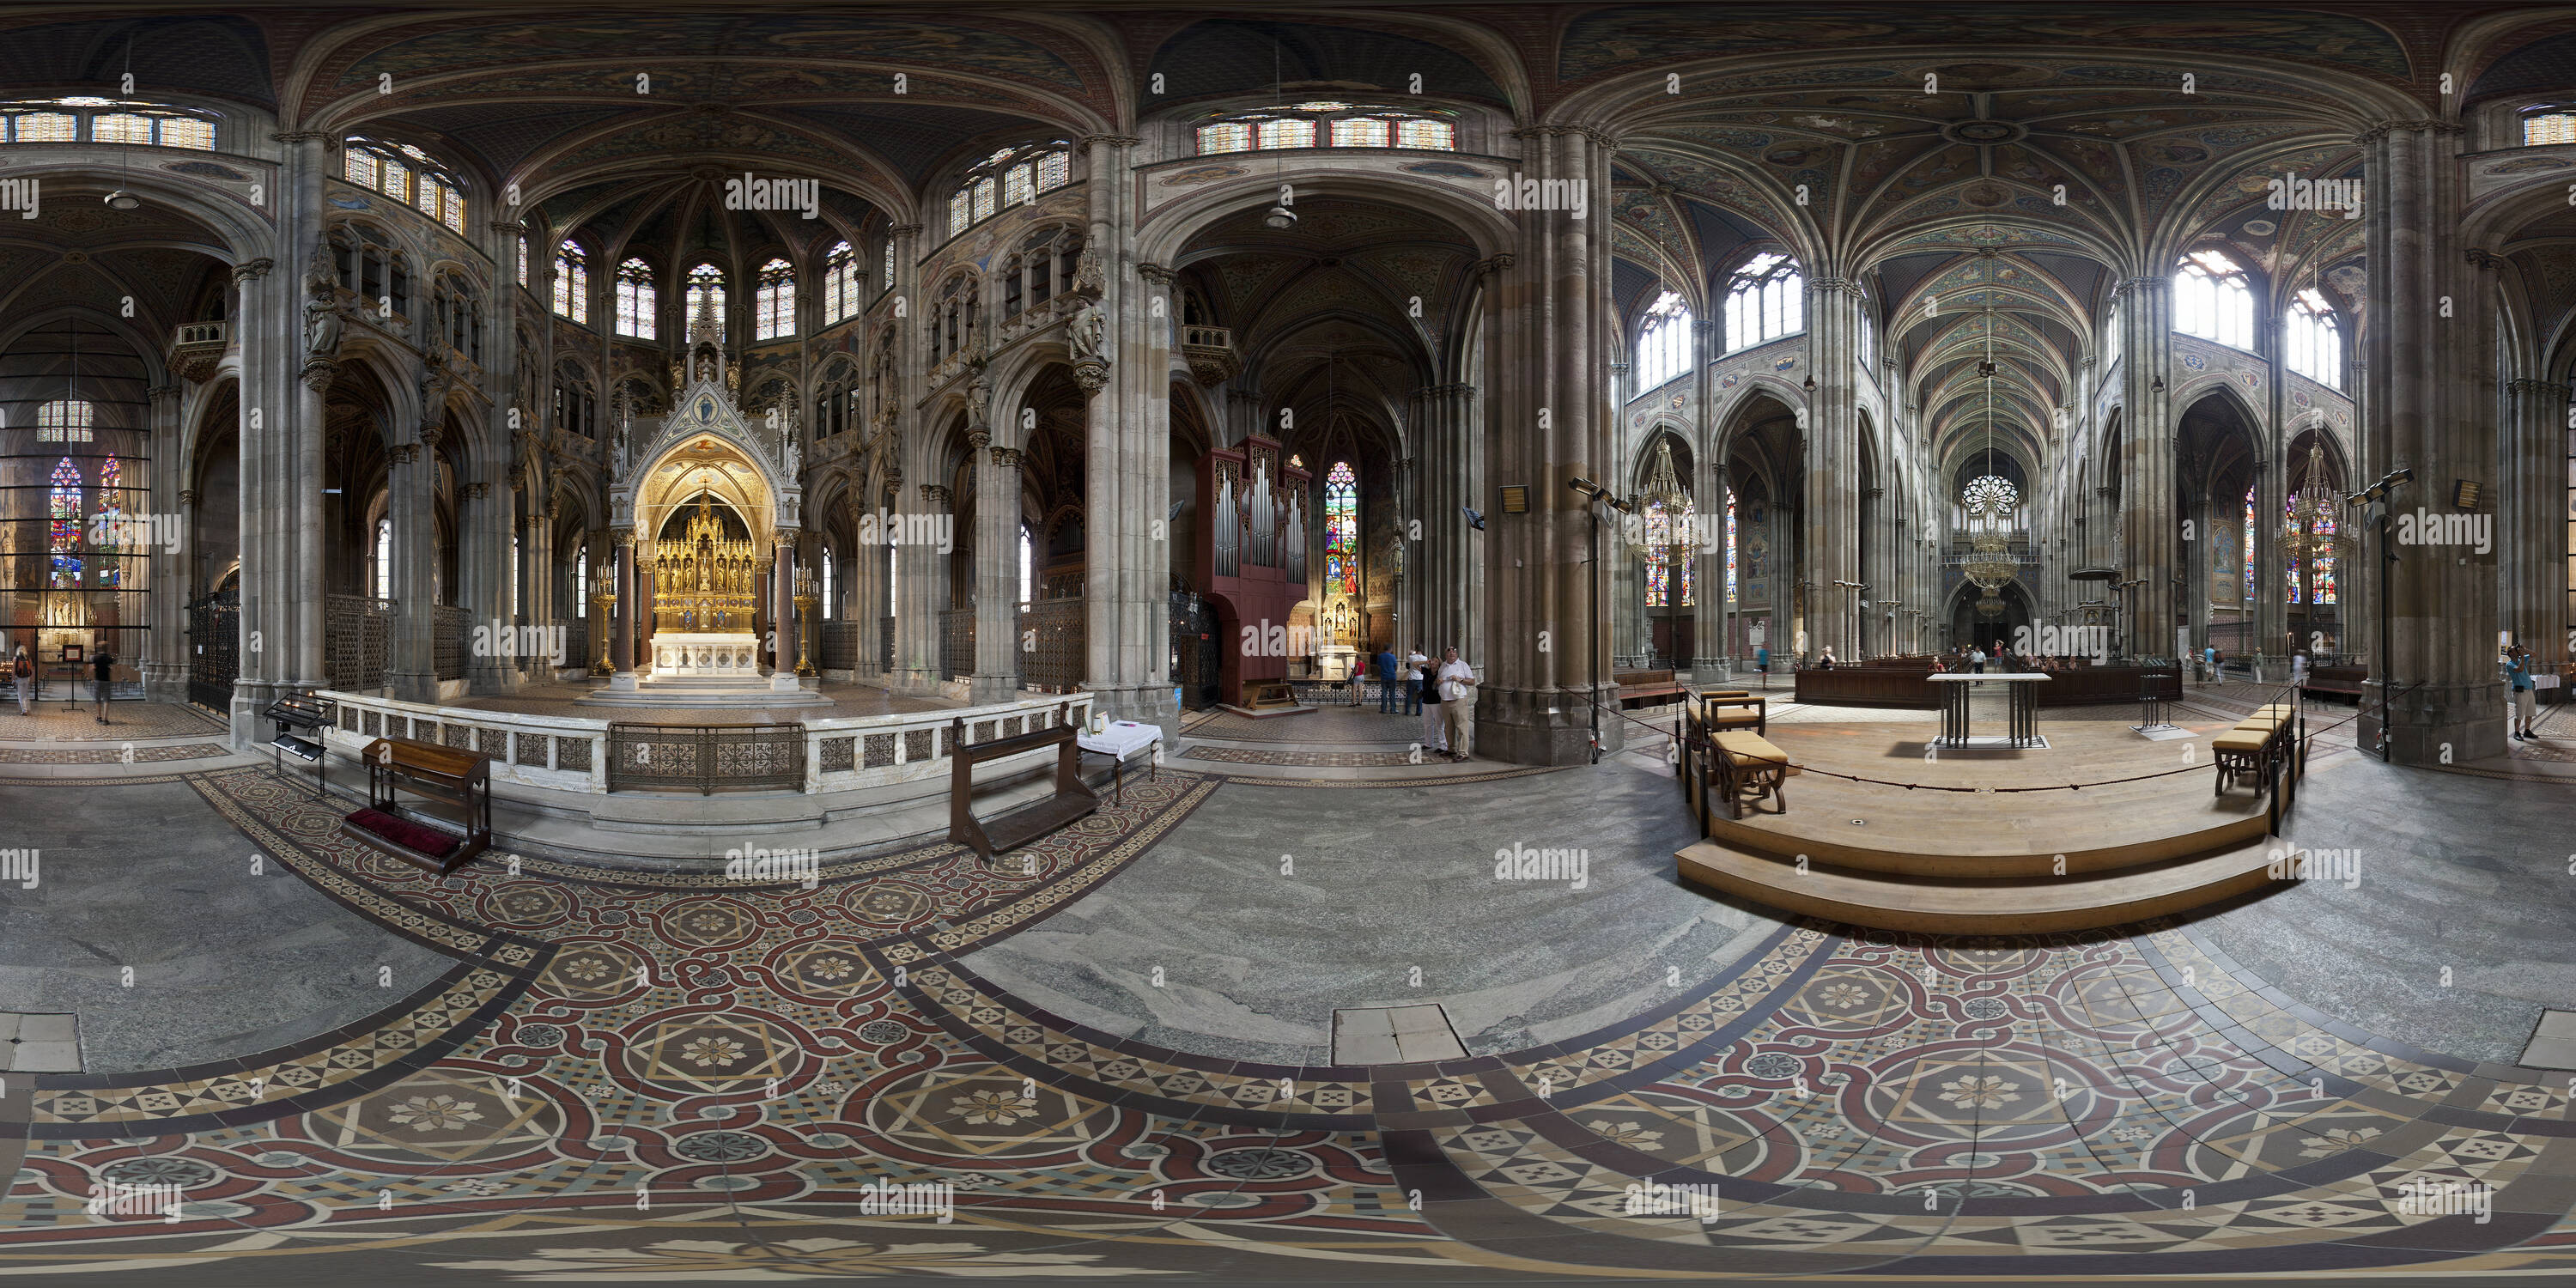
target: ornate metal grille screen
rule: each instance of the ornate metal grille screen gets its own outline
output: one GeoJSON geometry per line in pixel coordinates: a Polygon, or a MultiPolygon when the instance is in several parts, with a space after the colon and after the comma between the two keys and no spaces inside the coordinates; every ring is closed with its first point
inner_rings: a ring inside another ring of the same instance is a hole
{"type": "Polygon", "coordinates": [[[688,726],[612,723],[609,732],[609,791],[696,790],[700,792],[802,790],[805,779],[805,736],[802,724],[688,726]]]}
{"type": "Polygon", "coordinates": [[[470,626],[470,612],[465,607],[442,605],[434,608],[434,638],[436,677],[441,680],[460,680],[466,678],[466,659],[470,626]]]}
{"type": "Polygon", "coordinates": [[[856,671],[859,653],[858,642],[858,622],[850,620],[836,620],[820,623],[820,667],[829,670],[856,671]]]}
{"type": "Polygon", "coordinates": [[[188,633],[190,653],[189,696],[192,703],[228,716],[234,687],[239,671],[239,636],[240,610],[236,592],[228,591],[190,604],[188,633]]]}
{"type": "Polygon", "coordinates": [[[332,688],[347,690],[375,689],[384,685],[395,605],[392,600],[333,594],[326,597],[325,638],[326,675],[332,688]]]}
{"type": "Polygon", "coordinates": [[[1021,612],[1021,675],[1025,686],[1053,692],[1073,692],[1079,689],[1085,668],[1087,632],[1084,600],[1078,597],[1035,601],[1021,612]]]}
{"type": "Polygon", "coordinates": [[[940,646],[943,680],[972,676],[974,668],[974,642],[975,632],[974,611],[969,609],[943,611],[940,615],[940,646]]]}

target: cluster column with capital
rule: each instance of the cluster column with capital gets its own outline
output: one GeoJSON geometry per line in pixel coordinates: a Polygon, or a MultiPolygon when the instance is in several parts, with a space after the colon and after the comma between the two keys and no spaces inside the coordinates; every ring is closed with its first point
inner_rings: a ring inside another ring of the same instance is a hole
{"type": "Polygon", "coordinates": [[[1856,378],[1863,295],[1857,282],[1827,276],[1810,281],[1807,292],[1808,362],[1815,385],[1804,429],[1806,550],[1798,575],[1813,588],[1805,608],[1806,648],[1812,653],[1828,646],[1846,663],[1862,657],[1854,604],[1866,593],[1835,584],[1861,582],[1862,507],[1859,486],[1860,449],[1856,378]]]}
{"type": "Polygon", "coordinates": [[[967,443],[974,454],[976,575],[974,669],[970,700],[978,703],[1006,701],[1019,691],[1018,564],[1018,524],[1021,510],[1019,450],[991,444],[987,426],[971,427],[967,443]]]}
{"type": "Polygon", "coordinates": [[[2177,618],[2174,610],[2180,533],[2177,500],[2175,437],[2170,395],[2165,380],[2171,346],[2171,298],[2168,278],[2154,275],[2126,279],[2118,285],[2123,352],[2119,530],[2122,538],[2121,582],[2145,580],[2114,600],[2121,605],[2122,651],[2133,657],[2164,657],[2173,655],[2177,618]]]}
{"type": "MultiPolygon", "coordinates": [[[[2397,487],[2390,499],[2395,510],[2455,513],[2450,496],[2453,479],[2494,484],[2498,460],[2491,377],[2499,258],[2483,249],[2455,247],[2465,202],[2457,153],[2461,126],[2437,120],[2386,123],[2362,134],[2366,165],[2365,236],[2372,294],[2362,405],[2368,472],[2409,468],[2414,482],[2397,487]]],[[[2367,748],[2381,735],[2382,679],[2395,685],[2384,730],[2392,760],[2416,764],[2458,763],[2505,753],[2504,697],[2496,666],[2497,579],[2495,550],[2418,544],[2397,546],[2398,562],[2388,568],[2388,637],[2379,639],[2377,613],[2356,622],[2371,640],[2372,682],[2365,687],[2358,737],[2367,748]]],[[[2374,531],[2357,574],[2377,579],[2382,542],[2374,531]]]]}
{"type": "MultiPolygon", "coordinates": [[[[1610,596],[1606,558],[1594,559],[1588,498],[1570,487],[1576,477],[1611,483],[1618,471],[1605,342],[1620,331],[1609,311],[1610,240],[1602,221],[1544,209],[1518,211],[1519,249],[1500,277],[1491,315],[1491,362],[1514,378],[1500,383],[1486,419],[1486,458],[1495,484],[1527,487],[1529,511],[1515,516],[1489,510],[1488,655],[1463,659],[1481,668],[1472,749],[1479,756],[1527,764],[1573,764],[1589,760],[1596,717],[1603,750],[1616,751],[1625,739],[1611,680],[1610,596]]],[[[1615,141],[1595,130],[1549,127],[1521,131],[1523,172],[1545,184],[1579,182],[1606,193],[1615,141]]],[[[1599,538],[1604,556],[1620,537],[1616,515],[1603,511],[1599,538]]]]}
{"type": "Polygon", "coordinates": [[[1102,135],[1084,137],[1089,166],[1087,238],[1073,288],[1092,299],[1085,309],[1098,324],[1098,350],[1087,354],[1088,336],[1075,344],[1074,375],[1085,392],[1085,681],[1098,709],[1111,717],[1164,725],[1167,737],[1177,736],[1178,711],[1169,674],[1170,499],[1169,416],[1171,277],[1159,266],[1135,263],[1127,238],[1139,214],[1127,172],[1138,138],[1102,135]]]}

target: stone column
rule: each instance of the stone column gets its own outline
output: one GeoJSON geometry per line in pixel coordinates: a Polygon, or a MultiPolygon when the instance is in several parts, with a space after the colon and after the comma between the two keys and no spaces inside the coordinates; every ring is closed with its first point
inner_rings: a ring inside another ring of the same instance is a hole
{"type": "Polygon", "coordinates": [[[183,389],[177,385],[160,385],[149,390],[148,440],[152,461],[145,479],[148,514],[154,520],[117,539],[128,555],[123,581],[146,590],[146,630],[138,655],[147,699],[177,703],[187,702],[188,660],[185,603],[189,595],[186,559],[190,552],[184,537],[174,545],[173,537],[192,530],[189,513],[194,507],[181,501],[186,465],[180,418],[183,389]]]}
{"type": "Polygon", "coordinates": [[[1698,682],[1723,681],[1728,675],[1726,576],[1726,507],[1730,495],[1727,451],[1713,441],[1713,388],[1709,376],[1716,343],[1714,319],[1693,318],[1692,339],[1694,477],[1692,483],[1695,508],[1702,517],[1711,549],[1693,553],[1699,568],[1694,609],[1693,655],[1686,660],[1698,682]]]}
{"type": "Polygon", "coordinates": [[[769,583],[772,667],[775,673],[793,675],[797,657],[799,624],[793,600],[795,564],[795,533],[790,529],[775,534],[773,568],[769,583]]]}
{"type": "Polygon", "coordinates": [[[1488,513],[1489,532],[1495,505],[1480,484],[1475,385],[1448,382],[1419,390],[1423,408],[1423,445],[1418,454],[1431,465],[1421,471],[1423,537],[1416,547],[1420,609],[1410,626],[1411,642],[1436,657],[1444,645],[1460,644],[1463,655],[1474,631],[1472,601],[1482,541],[1488,537],[1468,526],[1464,506],[1488,513]]]}
{"type": "Polygon", "coordinates": [[[2171,323],[2169,278],[2161,275],[2128,278],[2119,284],[2124,353],[2119,532],[2121,581],[2146,580],[2122,595],[2126,652],[2133,657],[2165,657],[2175,652],[2174,579],[2178,565],[2179,524],[2176,509],[2174,420],[2165,378],[2169,366],[2171,323]]]}
{"type": "Polygon", "coordinates": [[[979,703],[1007,701],[1020,691],[1017,540],[1021,505],[1020,453],[1016,448],[990,445],[990,428],[976,425],[968,435],[969,450],[975,453],[976,523],[976,570],[974,674],[969,700],[979,703]]]}
{"type": "MultiPolygon", "coordinates": [[[[895,546],[895,669],[891,686],[896,692],[937,693],[942,685],[940,649],[940,613],[948,607],[946,567],[949,560],[930,543],[908,543],[895,546]]],[[[922,513],[936,515],[951,514],[949,488],[926,484],[917,486],[922,513]]]]}
{"type": "Polygon", "coordinates": [[[1085,544],[1086,687],[1103,715],[1163,725],[1168,736],[1177,736],[1178,713],[1169,676],[1170,536],[1164,529],[1170,502],[1168,438],[1171,327],[1168,318],[1151,316],[1155,291],[1139,289],[1134,278],[1159,269],[1134,262],[1127,238],[1137,219],[1135,195],[1127,173],[1136,137],[1087,135],[1089,229],[1073,290],[1091,296],[1102,324],[1103,353],[1075,363],[1075,378],[1086,394],[1085,544]]]}
{"type": "Polygon", "coordinates": [[[389,647],[387,683],[392,696],[403,701],[434,702],[437,697],[434,648],[435,592],[433,584],[435,553],[436,426],[425,419],[436,414],[434,408],[424,408],[419,440],[388,448],[388,518],[391,524],[390,591],[396,607],[389,647]]]}
{"type": "Polygon", "coordinates": [[[1855,377],[1862,293],[1857,283],[1837,277],[1811,279],[1806,293],[1808,365],[1818,387],[1811,393],[1805,433],[1805,555],[1800,577],[1814,586],[1806,612],[1811,655],[1831,645],[1837,658],[1847,662],[1863,656],[1854,623],[1854,593],[1833,583],[1861,581],[1860,443],[1855,377]]]}
{"type": "MultiPolygon", "coordinates": [[[[1491,556],[1488,656],[1464,658],[1481,666],[1473,750],[1482,757],[1530,764],[1575,764],[1589,760],[1597,712],[1602,750],[1617,750],[1625,739],[1610,677],[1608,563],[1592,559],[1586,499],[1569,485],[1578,476],[1612,484],[1617,469],[1603,346],[1617,332],[1608,300],[1609,238],[1603,221],[1562,210],[1515,211],[1522,249],[1501,279],[1493,319],[1492,363],[1514,377],[1500,384],[1485,429],[1486,454],[1498,485],[1527,487],[1529,511],[1518,515],[1494,513],[1487,535],[1491,556]]],[[[1593,193],[1608,192],[1608,161],[1616,140],[1587,128],[1551,127],[1515,132],[1524,145],[1523,170],[1543,183],[1581,182],[1593,193]]],[[[1603,545],[1618,539],[1615,523],[1604,523],[1603,545]]]]}
{"type": "Polygon", "coordinates": [[[637,633],[635,625],[640,607],[637,570],[637,539],[633,529],[618,529],[615,535],[614,593],[619,597],[614,612],[613,648],[611,654],[614,687],[632,688],[635,682],[635,645],[637,633]]]}
{"type": "MultiPolygon", "coordinates": [[[[2388,469],[2411,469],[2414,481],[2396,488],[2390,498],[2395,509],[2451,514],[2453,480],[2482,481],[2491,488],[2497,459],[2492,386],[2497,257],[2482,249],[2455,247],[2463,204],[2456,123],[2416,120],[2383,124],[2360,135],[2366,158],[2365,232],[2372,291],[2372,324],[2367,330],[2366,436],[2388,469]]],[[[2372,651],[2386,659],[2384,676],[2398,688],[2385,730],[2393,760],[2412,764],[2456,763],[2504,754],[2506,744],[2502,688],[2495,662],[2496,556],[2465,545],[2398,545],[2399,561],[2388,570],[2390,637],[2372,651]]],[[[2358,732],[2366,747],[2380,734],[2380,668],[2375,667],[2358,732]]]]}
{"type": "Polygon", "coordinates": [[[276,695],[279,677],[291,669],[287,639],[293,630],[294,577],[291,519],[294,512],[292,419],[302,404],[295,370],[301,339],[291,318],[299,316],[290,274],[272,274],[273,260],[261,258],[236,265],[233,271],[240,306],[234,321],[241,360],[240,495],[241,608],[238,675],[230,707],[231,743],[236,749],[253,745],[264,731],[256,718],[276,695]]]}
{"type": "MultiPolygon", "coordinates": [[[[2564,461],[2565,425],[2570,392],[2567,384],[2516,378],[2506,388],[2510,436],[2502,445],[2495,547],[2502,558],[2502,628],[2512,632],[2514,640],[2530,648],[2536,663],[2552,665],[2569,660],[2565,637],[2567,576],[2565,539],[2569,497],[2564,461]]],[[[2353,570],[2345,569],[2343,581],[2353,581],[2353,570]]]]}

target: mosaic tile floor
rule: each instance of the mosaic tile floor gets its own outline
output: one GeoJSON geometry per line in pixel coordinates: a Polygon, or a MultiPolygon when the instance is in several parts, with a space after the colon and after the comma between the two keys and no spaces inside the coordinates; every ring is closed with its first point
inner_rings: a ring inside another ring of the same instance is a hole
{"type": "Polygon", "coordinates": [[[94,708],[85,701],[71,710],[50,695],[47,701],[37,704],[30,715],[20,715],[13,699],[0,695],[0,741],[21,740],[121,741],[129,739],[224,734],[228,728],[211,715],[188,705],[156,702],[112,702],[108,712],[111,725],[96,724],[94,708]]]}
{"type": "Polygon", "coordinates": [[[13,1078],[0,1093],[0,1270],[43,1277],[114,1264],[124,1283],[398,1282],[424,1268],[478,1282],[617,1283],[822,1277],[1147,1274],[1191,1282],[1548,1281],[1583,1275],[2052,1277],[2301,1270],[2360,1280],[2432,1269],[2533,1275],[2576,1272],[2576,1127],[2569,1076],[2468,1063],[2372,1037],[2270,988],[2188,926],[2153,923],[2126,935],[1911,942],[1790,923],[1686,996],[1579,1037],[1526,1050],[1416,1065],[1301,1067],[1212,1059],[1091,1032],[995,989],[958,960],[1084,896],[1191,814],[1244,787],[1167,768],[1165,775],[996,872],[945,844],[826,868],[814,888],[745,886],[711,875],[613,873],[500,855],[436,879],[340,841],[328,813],[253,770],[191,774],[186,781],[249,839],[356,913],[443,950],[455,968],[374,1017],[285,1050],[194,1069],[13,1078]],[[954,1221],[866,1207],[884,1183],[945,1183],[954,1221]],[[89,1210],[103,1186],[165,1187],[177,1209],[89,1210]]]}

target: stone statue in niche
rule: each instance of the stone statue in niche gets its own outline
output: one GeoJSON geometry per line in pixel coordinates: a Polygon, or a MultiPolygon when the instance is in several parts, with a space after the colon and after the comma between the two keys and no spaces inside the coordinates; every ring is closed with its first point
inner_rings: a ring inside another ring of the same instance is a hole
{"type": "Polygon", "coordinates": [[[991,391],[986,381],[978,380],[970,385],[967,393],[968,401],[968,426],[984,426],[988,424],[987,417],[991,391]]]}
{"type": "Polygon", "coordinates": [[[1105,362],[1105,318],[1095,301],[1086,301],[1073,317],[1068,325],[1068,343],[1075,362],[1105,362]]]}
{"type": "Polygon", "coordinates": [[[308,299],[306,310],[308,357],[327,358],[335,355],[343,334],[343,322],[333,302],[323,295],[308,299]]]}

